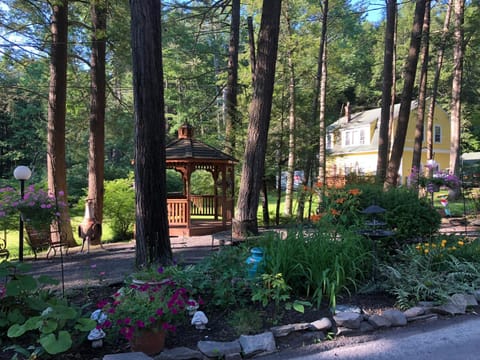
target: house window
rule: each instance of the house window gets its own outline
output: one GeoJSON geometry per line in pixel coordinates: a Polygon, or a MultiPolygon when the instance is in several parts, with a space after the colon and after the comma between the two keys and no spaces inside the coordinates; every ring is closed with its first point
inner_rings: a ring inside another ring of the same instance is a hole
{"type": "Polygon", "coordinates": [[[368,141],[366,137],[366,130],[364,129],[358,129],[354,130],[347,130],[343,132],[343,146],[362,145],[368,144],[368,141]]]}
{"type": "Polygon", "coordinates": [[[365,143],[365,130],[363,129],[362,128],[359,132],[359,144],[364,145],[365,143]]]}
{"type": "Polygon", "coordinates": [[[333,147],[333,137],[332,133],[328,133],[326,137],[326,148],[328,149],[332,149],[333,147]]]}
{"type": "Polygon", "coordinates": [[[345,134],[345,146],[347,146],[351,145],[351,131],[346,131],[345,134]]]}
{"type": "Polygon", "coordinates": [[[442,134],[441,133],[441,126],[437,125],[435,125],[434,130],[434,142],[437,143],[441,143],[442,134]]]}

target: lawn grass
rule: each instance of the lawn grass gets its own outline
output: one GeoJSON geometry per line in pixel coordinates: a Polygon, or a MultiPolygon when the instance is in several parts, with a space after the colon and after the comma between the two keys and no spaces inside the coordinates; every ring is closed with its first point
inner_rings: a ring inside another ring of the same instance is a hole
{"type": "MultiPolygon", "coordinates": [[[[7,248],[10,254],[9,260],[13,260],[18,259],[19,251],[19,233],[18,229],[10,229],[6,231],[6,235],[7,248]]],[[[76,230],[83,219],[83,216],[72,216],[71,219],[72,226],[74,239],[78,245],[81,245],[82,241],[78,236],[76,230]]],[[[108,223],[104,223],[106,224],[102,224],[102,243],[111,242],[113,237],[113,233],[108,223]]],[[[34,252],[27,244],[26,240],[24,240],[24,256],[34,256],[34,252]]],[[[0,237],[3,238],[5,234],[3,230],[0,237]]],[[[24,232],[25,239],[27,235],[24,232]]]]}

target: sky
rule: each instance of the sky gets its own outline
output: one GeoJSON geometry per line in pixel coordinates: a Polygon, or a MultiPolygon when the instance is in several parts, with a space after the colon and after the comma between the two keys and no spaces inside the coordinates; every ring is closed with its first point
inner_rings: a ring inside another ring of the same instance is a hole
{"type": "Polygon", "coordinates": [[[353,0],[355,4],[356,3],[361,4],[361,3],[366,4],[367,8],[366,18],[368,21],[376,23],[382,19],[384,15],[386,5],[385,1],[379,0],[353,0]]]}

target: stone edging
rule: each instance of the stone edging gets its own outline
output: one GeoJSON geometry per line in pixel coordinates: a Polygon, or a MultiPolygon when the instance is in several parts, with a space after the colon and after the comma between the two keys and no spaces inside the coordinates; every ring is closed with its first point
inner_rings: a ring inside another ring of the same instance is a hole
{"type": "MultiPolygon", "coordinates": [[[[430,302],[421,302],[416,306],[404,311],[396,309],[388,309],[379,314],[366,314],[358,306],[338,305],[332,320],[326,317],[310,323],[298,323],[272,327],[269,331],[255,335],[242,335],[236,340],[228,342],[206,341],[199,341],[196,349],[181,347],[165,350],[153,359],[158,360],[216,359],[221,358],[231,360],[239,360],[265,354],[276,352],[277,348],[275,339],[283,337],[295,332],[315,332],[319,334],[316,338],[324,339],[328,333],[334,332],[337,336],[343,335],[348,336],[359,335],[383,328],[405,326],[409,323],[416,321],[437,320],[439,315],[445,315],[454,316],[466,313],[468,307],[479,305],[480,297],[480,289],[471,294],[454,294],[442,305],[437,306],[430,302]]],[[[116,360],[110,354],[103,359],[116,360]]],[[[151,359],[147,357],[143,359],[151,359]]]]}

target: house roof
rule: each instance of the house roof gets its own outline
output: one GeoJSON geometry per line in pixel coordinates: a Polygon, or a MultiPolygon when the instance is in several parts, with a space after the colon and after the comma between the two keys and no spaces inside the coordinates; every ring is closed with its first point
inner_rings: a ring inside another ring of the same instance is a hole
{"type": "MultiPolygon", "coordinates": [[[[348,120],[348,116],[344,116],[340,118],[329,126],[328,127],[328,131],[333,131],[339,128],[345,129],[354,128],[358,128],[359,125],[367,125],[372,123],[376,121],[380,122],[381,114],[381,108],[376,108],[367,110],[355,113],[350,115],[350,120],[348,120]]],[[[400,103],[394,105],[394,113],[393,118],[397,118],[399,113],[400,107],[400,103]]],[[[411,111],[418,107],[418,101],[414,100],[411,104],[411,111]]]]}
{"type": "Polygon", "coordinates": [[[193,129],[190,125],[184,124],[179,130],[179,135],[177,139],[170,142],[166,147],[166,161],[183,160],[189,160],[207,162],[239,162],[235,158],[213,147],[193,138],[193,129]]]}
{"type": "MultiPolygon", "coordinates": [[[[356,145],[345,147],[337,146],[336,144],[333,150],[335,154],[342,154],[363,153],[374,152],[378,151],[379,126],[381,119],[381,108],[375,108],[373,109],[367,110],[351,114],[350,116],[343,116],[327,127],[327,132],[333,132],[337,130],[342,130],[357,129],[366,126],[374,126],[375,128],[369,143],[365,145],[356,145]]],[[[398,118],[400,107],[400,103],[394,105],[394,112],[393,117],[394,119],[398,118]]],[[[415,110],[418,106],[418,101],[414,100],[411,104],[411,111],[415,110]]]]}

